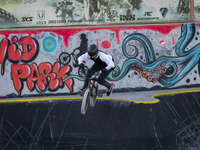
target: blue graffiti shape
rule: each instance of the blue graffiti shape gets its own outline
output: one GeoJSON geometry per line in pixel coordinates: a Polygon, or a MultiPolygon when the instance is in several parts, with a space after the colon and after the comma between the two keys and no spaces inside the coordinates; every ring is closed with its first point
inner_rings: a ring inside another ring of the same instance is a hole
{"type": "Polygon", "coordinates": [[[70,75],[67,77],[63,79],[63,82],[71,78],[73,78],[77,79],[81,81],[84,81],[85,78],[83,77],[77,76],[79,75],[72,75],[74,74],[70,75]]]}
{"type": "MultiPolygon", "coordinates": [[[[124,63],[121,69],[117,66],[115,69],[108,77],[109,80],[116,81],[121,79],[127,74],[130,69],[131,65],[136,64],[137,64],[150,71],[150,72],[154,70],[162,63],[166,63],[166,65],[167,71],[160,77],[158,81],[165,86],[172,86],[178,82],[186,76],[195,66],[198,62],[199,61],[200,49],[200,43],[196,44],[196,45],[189,49],[189,45],[193,40],[195,35],[196,27],[194,24],[183,24],[182,27],[182,32],[178,42],[177,43],[175,51],[177,55],[177,57],[160,57],[156,59],[155,56],[153,47],[151,43],[148,39],[148,38],[143,35],[138,33],[129,35],[123,42],[122,46],[123,54],[128,58],[124,63]],[[133,46],[134,50],[134,54],[130,55],[127,52],[127,45],[130,40],[134,40],[139,41],[142,45],[145,51],[146,63],[142,62],[136,58],[138,54],[138,49],[133,46]]],[[[156,76],[161,72],[158,72],[154,75],[156,76]]]]}
{"type": "Polygon", "coordinates": [[[127,50],[126,46],[130,40],[136,40],[138,41],[143,45],[145,53],[147,63],[151,63],[155,61],[155,56],[153,47],[150,41],[149,41],[147,37],[142,34],[138,33],[134,34],[133,34],[129,36],[123,41],[122,48],[123,54],[128,58],[135,58],[138,54],[138,48],[137,50],[136,46],[134,46],[135,50],[135,53],[133,55],[129,55],[126,50],[127,50]]]}
{"type": "Polygon", "coordinates": [[[43,39],[42,44],[44,51],[49,52],[54,52],[56,50],[57,46],[57,41],[54,37],[50,36],[47,36],[43,39]]]}
{"type": "Polygon", "coordinates": [[[165,18],[168,12],[168,8],[160,8],[160,12],[163,17],[164,18],[165,18]]]}
{"type": "Polygon", "coordinates": [[[182,79],[195,67],[199,60],[200,54],[200,43],[199,43],[194,46],[190,48],[189,47],[188,45],[193,41],[195,36],[196,28],[195,24],[183,24],[182,27],[182,32],[178,42],[176,46],[176,52],[178,56],[179,57],[172,58],[174,57],[166,58],[169,59],[167,60],[175,63],[177,67],[176,69],[176,73],[172,76],[169,76],[169,77],[165,75],[162,79],[161,77],[160,83],[161,83],[166,86],[171,86],[178,82],[182,79]]]}

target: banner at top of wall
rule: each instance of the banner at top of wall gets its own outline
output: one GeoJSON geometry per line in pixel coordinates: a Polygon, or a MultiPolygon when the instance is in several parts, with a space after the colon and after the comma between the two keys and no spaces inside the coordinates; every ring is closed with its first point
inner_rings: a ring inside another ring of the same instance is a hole
{"type": "Polygon", "coordinates": [[[84,0],[0,0],[0,27],[18,27],[41,26],[51,26],[74,25],[84,25],[118,23],[135,23],[154,22],[177,21],[190,21],[190,7],[189,0],[149,0],[84,0]]]}
{"type": "Polygon", "coordinates": [[[195,21],[200,21],[200,1],[198,0],[194,0],[194,13],[195,21]]]}

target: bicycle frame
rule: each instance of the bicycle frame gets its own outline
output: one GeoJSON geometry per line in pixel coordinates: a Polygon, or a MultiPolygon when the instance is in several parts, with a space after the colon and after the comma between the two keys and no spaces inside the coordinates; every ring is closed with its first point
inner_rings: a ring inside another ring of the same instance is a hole
{"type": "Polygon", "coordinates": [[[89,103],[91,107],[95,107],[94,106],[96,102],[96,99],[98,91],[98,85],[96,76],[98,75],[98,72],[95,76],[95,77],[89,79],[89,82],[88,87],[85,91],[83,95],[83,98],[81,106],[81,114],[85,114],[87,110],[88,104],[89,103]]]}
{"type": "Polygon", "coordinates": [[[96,88],[95,85],[96,82],[98,85],[97,80],[98,80],[97,76],[99,76],[100,72],[99,70],[97,73],[95,73],[94,77],[89,78],[88,90],[89,89],[90,91],[93,87],[96,88]]]}
{"type": "Polygon", "coordinates": [[[72,53],[70,54],[72,57],[76,65],[77,63],[78,65],[78,62],[76,58],[75,51],[78,49],[74,49],[72,53]]]}
{"type": "Polygon", "coordinates": [[[71,61],[71,57],[75,63],[73,63],[74,67],[77,67],[78,63],[75,53],[75,52],[77,49],[77,48],[73,50],[74,51],[70,53],[66,52],[62,52],[59,57],[59,62],[60,60],[61,64],[65,65],[69,65],[67,64],[71,61]]]}

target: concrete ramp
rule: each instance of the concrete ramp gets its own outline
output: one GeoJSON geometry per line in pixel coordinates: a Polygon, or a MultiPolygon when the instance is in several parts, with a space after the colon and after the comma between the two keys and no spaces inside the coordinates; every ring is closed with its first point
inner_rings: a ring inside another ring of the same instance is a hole
{"type": "MultiPolygon", "coordinates": [[[[179,91],[172,93],[167,93],[154,96],[159,101],[148,101],[144,102],[132,101],[127,99],[107,98],[100,98],[94,107],[89,107],[87,112],[84,116],[80,114],[81,101],[81,97],[43,97],[28,99],[11,99],[1,100],[0,107],[1,124],[0,129],[0,133],[1,149],[11,150],[15,149],[24,150],[22,149],[51,150],[60,150],[64,149],[71,150],[131,150],[171,150],[192,149],[197,150],[200,148],[198,144],[199,142],[200,107],[199,98],[200,95],[198,90],[179,90],[179,91]]],[[[146,90],[143,95],[148,95],[146,90]]],[[[114,93],[113,96],[118,95],[114,93]]],[[[131,94],[137,94],[137,92],[131,94]]]]}

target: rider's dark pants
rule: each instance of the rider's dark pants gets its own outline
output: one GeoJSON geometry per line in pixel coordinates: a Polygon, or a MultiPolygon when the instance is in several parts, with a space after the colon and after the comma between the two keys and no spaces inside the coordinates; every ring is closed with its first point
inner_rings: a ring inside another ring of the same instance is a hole
{"type": "MultiPolygon", "coordinates": [[[[91,77],[95,72],[99,72],[97,71],[104,69],[102,68],[106,68],[104,67],[99,65],[95,63],[94,63],[92,67],[89,69],[87,75],[86,73],[85,81],[83,87],[84,88],[86,88],[88,86],[89,82],[89,78],[91,78],[91,77]]],[[[109,83],[105,80],[106,78],[110,73],[113,69],[113,68],[109,70],[104,71],[106,70],[104,70],[102,71],[98,78],[97,82],[102,85],[108,88],[110,88],[111,84],[109,83]]]]}

